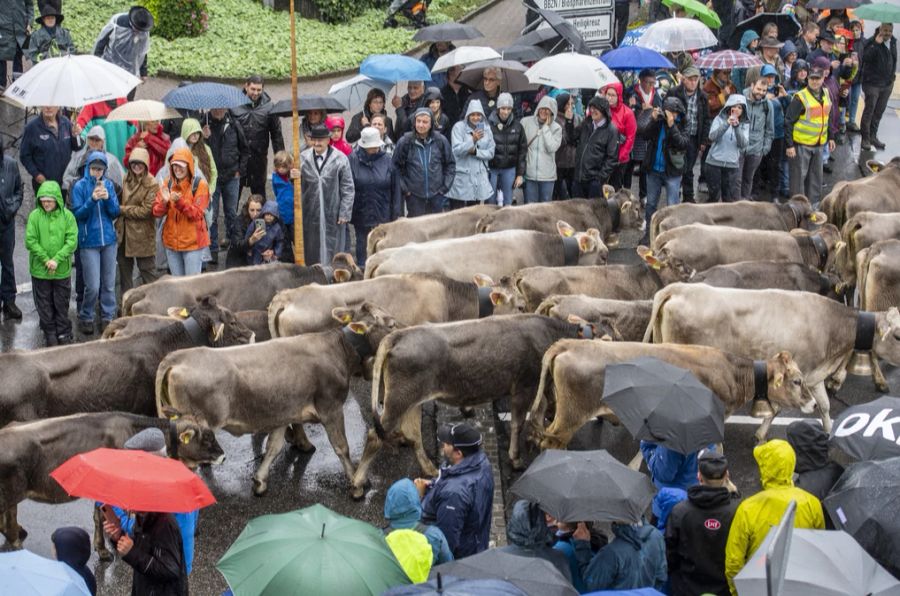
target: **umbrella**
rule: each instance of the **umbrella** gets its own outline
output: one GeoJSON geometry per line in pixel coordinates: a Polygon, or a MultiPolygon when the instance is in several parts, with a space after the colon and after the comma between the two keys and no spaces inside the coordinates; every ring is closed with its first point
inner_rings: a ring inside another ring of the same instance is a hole
{"type": "Polygon", "coordinates": [[[499,50],[501,57],[505,60],[513,60],[521,62],[535,62],[549,55],[547,51],[539,46],[533,45],[512,45],[499,50]]]}
{"type": "Polygon", "coordinates": [[[536,12],[553,30],[557,32],[565,42],[571,46],[572,51],[582,54],[590,54],[591,52],[581,34],[571,22],[566,20],[556,12],[552,10],[545,10],[538,7],[534,0],[524,0],[524,3],[528,10],[536,12]]]}
{"type": "Polygon", "coordinates": [[[699,21],[693,19],[679,18],[670,18],[651,24],[635,45],[652,49],[662,52],[681,52],[700,49],[717,45],[718,41],[714,33],[705,25],[699,21]]]}
{"type": "Polygon", "coordinates": [[[606,52],[599,59],[612,70],[638,70],[646,68],[661,69],[672,69],[676,66],[664,56],[655,50],[634,46],[626,46],[606,52]]]}
{"type": "Polygon", "coordinates": [[[448,70],[452,67],[501,58],[501,55],[494,48],[479,46],[463,46],[451,51],[438,58],[432,68],[432,72],[440,72],[448,70]]]}
{"type": "Polygon", "coordinates": [[[854,14],[858,19],[870,20],[882,23],[896,23],[900,22],[900,6],[883,2],[877,2],[879,3],[867,4],[854,9],[854,14]]]}
{"type": "Polygon", "coordinates": [[[54,470],[50,474],[70,496],[87,498],[131,511],[185,513],[216,503],[215,499],[201,479],[178,460],[161,457],[141,451],[99,448],[92,451],[75,455],[54,470]]]}
{"type": "Polygon", "coordinates": [[[6,97],[27,107],[46,106],[81,107],[88,104],[124,97],[140,83],[140,79],[121,68],[93,55],[70,55],[45,59],[36,64],[9,85],[4,93],[6,97]]]}
{"type": "Polygon", "coordinates": [[[359,68],[359,73],[374,79],[393,82],[406,81],[431,81],[431,75],[426,64],[420,60],[400,54],[373,54],[364,59],[359,68]]]}
{"type": "Polygon", "coordinates": [[[388,588],[411,583],[385,541],[382,531],[369,524],[340,515],[319,504],[288,513],[262,516],[252,519],[216,565],[235,594],[275,596],[285,594],[379,595],[388,588]]]}
{"type": "Polygon", "coordinates": [[[414,41],[429,41],[433,42],[446,41],[469,40],[484,37],[484,35],[474,26],[453,22],[443,23],[432,25],[419,29],[413,37],[414,41]]]}
{"type": "Polygon", "coordinates": [[[853,463],[847,468],[824,501],[823,505],[836,527],[850,533],[864,549],[895,576],[900,577],[900,518],[897,514],[900,509],[900,493],[897,489],[900,484],[900,456],[891,459],[853,463]]]}
{"type": "Polygon", "coordinates": [[[602,398],[636,439],[652,441],[682,454],[691,454],[712,443],[724,441],[724,426],[725,410],[723,402],[719,399],[690,372],[653,357],[641,357],[631,361],[607,366],[602,398]]]}
{"type": "MultiPolygon", "coordinates": [[[[900,594],[900,583],[863,550],[853,537],[842,531],[793,529],[787,556],[785,577],[782,589],[778,592],[779,596],[805,596],[811,594],[818,596],[874,595],[900,594]]],[[[733,579],[740,596],[767,596],[766,554],[776,528],[772,527],[762,544],[743,568],[733,579]]]]}
{"type": "Polygon", "coordinates": [[[775,23],[778,27],[779,39],[782,41],[795,38],[799,33],[800,29],[800,25],[794,15],[785,13],[760,13],[738,23],[729,41],[729,47],[736,50],[740,44],[740,39],[745,31],[751,29],[760,33],[765,25],[769,23],[775,23]]]}
{"type": "Polygon", "coordinates": [[[621,43],[619,44],[618,48],[633,46],[635,46],[639,40],[650,26],[651,25],[642,25],[642,26],[627,30],[626,34],[621,43]]]}
{"type": "Polygon", "coordinates": [[[357,75],[349,79],[333,84],[328,92],[330,97],[336,100],[342,105],[350,109],[363,105],[369,91],[374,88],[378,88],[387,95],[394,86],[394,82],[372,79],[364,75],[357,75]]]}
{"type": "Polygon", "coordinates": [[[91,596],[81,576],[65,563],[44,558],[26,550],[0,553],[0,580],[3,586],[4,593],[19,596],[91,596]]]}
{"type": "Polygon", "coordinates": [[[462,579],[437,573],[435,578],[429,581],[409,586],[400,586],[387,591],[381,596],[518,596],[527,596],[524,592],[510,582],[496,579],[462,579]]]}
{"type": "Polygon", "coordinates": [[[158,101],[154,100],[143,99],[126,103],[116,108],[109,113],[106,119],[109,121],[158,121],[183,117],[175,110],[158,101]]]}
{"type": "Polygon", "coordinates": [[[457,80],[473,89],[483,88],[482,78],[485,68],[494,67],[501,69],[501,81],[500,85],[501,91],[512,93],[518,93],[537,89],[537,85],[531,84],[523,73],[528,69],[523,64],[510,60],[492,60],[470,64],[462,71],[457,80]]]}
{"type": "MultiPolygon", "coordinates": [[[[298,112],[303,112],[311,110],[323,110],[327,113],[340,113],[346,110],[346,106],[335,98],[328,95],[306,94],[298,96],[298,112]]],[[[290,99],[278,101],[273,107],[270,113],[277,116],[284,117],[288,117],[292,115],[292,103],[290,99]]]]}
{"type": "Polygon", "coordinates": [[[540,27],[528,33],[517,38],[513,41],[513,45],[520,46],[526,46],[537,45],[551,42],[555,42],[560,39],[560,35],[553,29],[548,26],[544,27],[540,27]]]}
{"type": "Polygon", "coordinates": [[[511,491],[522,498],[539,504],[544,511],[563,521],[582,521],[586,520],[630,522],[638,522],[654,496],[655,488],[648,477],[624,465],[603,450],[591,451],[570,451],[549,449],[542,452],[512,486],[511,491]]]}
{"type": "Polygon", "coordinates": [[[671,7],[677,7],[682,9],[690,16],[696,17],[704,24],[713,29],[717,29],[721,27],[721,22],[720,18],[716,12],[697,0],[662,0],[662,4],[671,7]]]}
{"type": "Polygon", "coordinates": [[[900,397],[883,396],[875,400],[845,409],[835,421],[832,432],[831,443],[852,457],[858,460],[877,460],[900,456],[900,445],[897,441],[897,437],[890,423],[884,424],[887,420],[896,420],[900,415],[900,397]]]}
{"type": "Polygon", "coordinates": [[[862,5],[870,4],[872,0],[810,0],[807,5],[807,9],[829,10],[854,9],[862,5]]]}
{"type": "Polygon", "coordinates": [[[563,89],[597,89],[619,80],[603,62],[592,56],[569,52],[550,56],[539,61],[526,71],[525,75],[530,82],[563,89]]]}
{"type": "Polygon", "coordinates": [[[644,588],[625,590],[606,590],[588,593],[582,596],[610,596],[614,595],[621,596],[664,596],[663,593],[653,588],[644,588]]]}
{"type": "Polygon", "coordinates": [[[220,83],[208,82],[202,82],[186,85],[172,90],[165,95],[162,100],[164,104],[172,108],[191,110],[204,110],[220,108],[234,108],[249,103],[247,96],[238,88],[220,83]]]}
{"type": "Polygon", "coordinates": [[[762,61],[756,56],[732,50],[723,50],[702,56],[693,63],[695,67],[705,69],[721,69],[748,68],[762,65],[762,61]]]}
{"type": "Polygon", "coordinates": [[[429,578],[434,578],[439,573],[444,576],[453,575],[461,578],[478,579],[500,578],[505,580],[519,588],[528,595],[539,596],[574,596],[578,594],[569,581],[548,561],[537,558],[517,556],[495,549],[490,549],[477,554],[433,567],[429,578]]]}

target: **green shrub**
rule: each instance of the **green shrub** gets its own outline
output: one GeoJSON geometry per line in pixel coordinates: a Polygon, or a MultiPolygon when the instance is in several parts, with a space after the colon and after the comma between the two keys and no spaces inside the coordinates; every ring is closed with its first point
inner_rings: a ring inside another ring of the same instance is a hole
{"type": "Polygon", "coordinates": [[[153,15],[155,20],[153,35],[171,40],[183,37],[198,37],[207,31],[209,18],[207,0],[144,0],[144,4],[153,15]]]}

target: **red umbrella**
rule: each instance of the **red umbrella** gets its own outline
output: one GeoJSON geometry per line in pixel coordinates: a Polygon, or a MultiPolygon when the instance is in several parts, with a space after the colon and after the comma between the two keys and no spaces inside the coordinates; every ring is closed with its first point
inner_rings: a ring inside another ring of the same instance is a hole
{"type": "Polygon", "coordinates": [[[182,513],[193,511],[215,503],[215,499],[203,481],[178,460],[166,458],[140,451],[101,448],[74,456],[58,467],[50,474],[71,496],[87,498],[131,511],[182,513]]]}
{"type": "Polygon", "coordinates": [[[703,69],[721,69],[748,68],[762,65],[762,61],[758,57],[748,54],[731,50],[723,50],[717,52],[711,53],[701,57],[694,62],[694,66],[703,69]]]}

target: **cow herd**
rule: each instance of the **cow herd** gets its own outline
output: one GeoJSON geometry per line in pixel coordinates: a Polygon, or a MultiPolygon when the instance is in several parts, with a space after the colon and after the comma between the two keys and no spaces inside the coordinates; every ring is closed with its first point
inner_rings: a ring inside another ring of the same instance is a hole
{"type": "MultiPolygon", "coordinates": [[[[877,359],[900,366],[900,257],[900,157],[886,165],[872,163],[870,177],[838,184],[817,212],[805,197],[796,196],[784,204],[745,202],[665,207],[652,217],[649,246],[637,246],[637,264],[606,264],[620,232],[636,232],[642,221],[639,205],[627,191],[606,191],[606,200],[573,200],[504,208],[477,206],[378,226],[368,237],[369,260],[364,274],[347,253],[337,254],[330,265],[246,267],[192,277],[167,277],[125,293],[122,317],[108,326],[101,341],[0,355],[0,372],[6,380],[0,396],[0,532],[17,548],[27,534],[16,520],[16,504],[27,498],[54,504],[69,499],[46,475],[73,454],[100,447],[121,447],[129,437],[150,426],[163,430],[169,454],[192,466],[218,462],[225,456],[213,432],[268,434],[265,453],[253,477],[253,493],[265,494],[270,466],[287,442],[302,450],[312,449],[302,424],[321,423],[348,477],[353,498],[363,497],[369,468],[384,444],[412,444],[424,474],[437,472],[426,452],[421,429],[421,406],[431,400],[462,409],[507,397],[511,413],[510,461],[521,469],[526,440],[545,448],[564,448],[578,428],[593,417],[616,418],[602,400],[605,366],[649,355],[690,370],[722,400],[729,414],[754,401],[780,409],[817,410],[829,430],[829,390],[839,390],[854,350],[873,354],[873,379],[880,390],[887,387],[877,359]],[[351,460],[342,410],[354,374],[371,380],[372,425],[359,463],[351,460]]],[[[756,433],[762,441],[773,418],[769,414],[756,433]]]]}

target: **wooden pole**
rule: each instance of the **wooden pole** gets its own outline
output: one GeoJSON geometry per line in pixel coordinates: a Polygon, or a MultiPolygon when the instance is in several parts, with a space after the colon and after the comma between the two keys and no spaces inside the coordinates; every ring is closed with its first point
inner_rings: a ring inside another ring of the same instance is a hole
{"type": "MultiPolygon", "coordinates": [[[[297,169],[302,169],[300,149],[300,125],[298,107],[297,55],[296,46],[296,21],[294,0],[290,0],[290,25],[291,47],[291,83],[292,105],[293,143],[294,164],[297,169]]],[[[300,265],[305,265],[302,218],[302,192],[301,179],[297,178],[293,180],[294,192],[294,241],[293,245],[295,264],[300,265]]]]}

